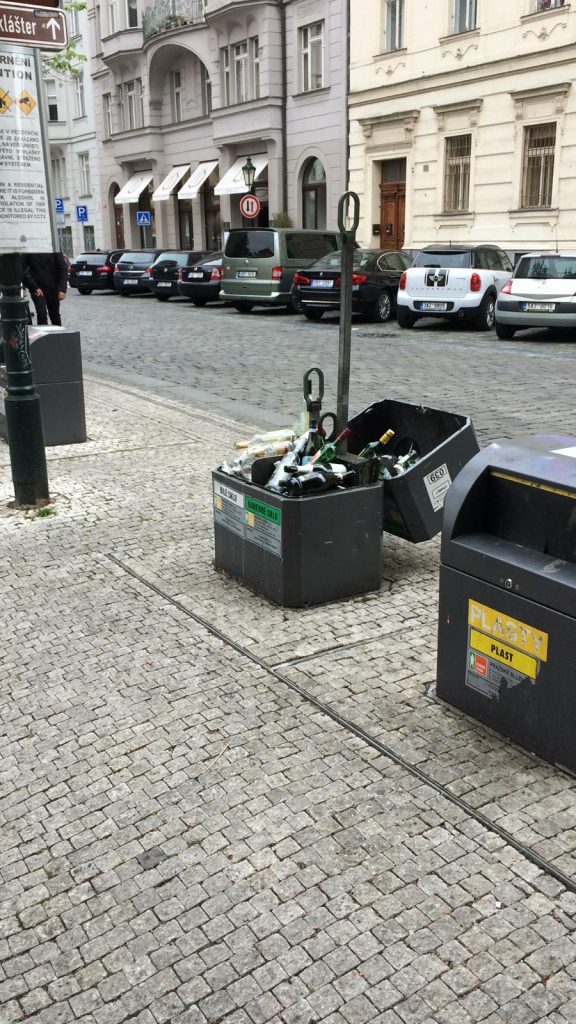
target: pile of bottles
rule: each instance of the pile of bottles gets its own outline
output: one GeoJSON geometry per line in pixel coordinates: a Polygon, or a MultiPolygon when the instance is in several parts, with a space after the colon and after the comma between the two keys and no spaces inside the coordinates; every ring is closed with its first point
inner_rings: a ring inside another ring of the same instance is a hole
{"type": "Polygon", "coordinates": [[[389,453],[388,447],[395,434],[393,430],[388,430],[378,439],[366,445],[352,463],[344,451],[346,442],[352,431],[347,427],[332,441],[327,442],[315,422],[311,421],[308,430],[299,437],[290,429],[272,431],[255,435],[248,441],[238,441],[235,446],[243,452],[231,463],[225,462],[222,467],[224,471],[241,477],[250,482],[261,482],[252,471],[259,459],[273,460],[271,472],[266,468],[264,487],[287,496],[298,496],[354,486],[359,483],[359,460],[376,460],[370,480],[388,480],[403,474],[419,460],[419,455],[414,448],[399,456],[389,453]]]}

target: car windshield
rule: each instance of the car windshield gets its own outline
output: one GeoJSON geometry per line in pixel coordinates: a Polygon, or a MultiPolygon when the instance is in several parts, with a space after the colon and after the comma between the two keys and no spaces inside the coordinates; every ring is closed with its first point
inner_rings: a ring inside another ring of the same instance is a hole
{"type": "MultiPolygon", "coordinates": [[[[341,253],[338,249],[337,251],[324,256],[313,264],[312,269],[331,269],[340,270],[341,266],[341,253]]],[[[355,250],[353,254],[353,265],[354,269],[367,268],[374,260],[374,253],[359,250],[355,250]]]]}
{"type": "Polygon", "coordinates": [[[537,255],[539,256],[522,257],[518,264],[514,277],[524,279],[576,279],[576,256],[572,257],[555,255],[537,255]]]}
{"type": "Polygon", "coordinates": [[[433,268],[448,267],[465,268],[470,266],[471,260],[471,254],[469,250],[431,251],[420,251],[415,258],[412,266],[427,267],[433,268]]]}
{"type": "Polygon", "coordinates": [[[149,265],[154,259],[154,254],[149,252],[136,251],[123,254],[118,263],[123,263],[127,262],[134,263],[139,263],[145,265],[149,265]]]}
{"type": "Polygon", "coordinates": [[[106,253],[83,253],[75,258],[73,262],[82,262],[91,265],[100,265],[106,263],[106,253]]]}

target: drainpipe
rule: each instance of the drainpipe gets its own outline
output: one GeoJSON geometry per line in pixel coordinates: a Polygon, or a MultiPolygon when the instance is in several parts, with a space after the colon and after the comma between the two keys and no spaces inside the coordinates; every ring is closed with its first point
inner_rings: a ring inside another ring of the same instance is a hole
{"type": "Polygon", "coordinates": [[[282,140],[282,193],[283,211],[288,213],[288,193],[287,170],[287,53],[285,0],[278,0],[280,12],[281,44],[282,86],[281,122],[282,140]]]}

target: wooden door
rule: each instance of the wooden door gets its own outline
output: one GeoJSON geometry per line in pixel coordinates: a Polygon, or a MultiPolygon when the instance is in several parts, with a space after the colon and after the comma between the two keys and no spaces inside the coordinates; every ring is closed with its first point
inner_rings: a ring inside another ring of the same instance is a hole
{"type": "MultiPolygon", "coordinates": [[[[382,180],[380,187],[381,196],[380,217],[380,247],[383,249],[398,250],[402,248],[404,243],[406,185],[405,181],[391,182],[382,180]]],[[[384,167],[382,176],[384,179],[384,167]]]]}

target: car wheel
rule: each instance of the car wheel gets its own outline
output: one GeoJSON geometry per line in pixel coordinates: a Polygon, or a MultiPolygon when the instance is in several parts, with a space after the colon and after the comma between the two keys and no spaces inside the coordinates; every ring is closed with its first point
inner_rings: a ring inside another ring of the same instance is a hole
{"type": "Polygon", "coordinates": [[[496,334],[499,339],[504,340],[509,340],[513,338],[516,332],[516,328],[509,325],[496,322],[496,334]]]}
{"type": "Polygon", "coordinates": [[[384,323],[391,319],[393,306],[391,294],[384,288],[379,294],[370,311],[370,318],[373,322],[380,323],[384,323]]]}
{"type": "Polygon", "coordinates": [[[403,328],[410,328],[414,326],[418,318],[418,317],[409,310],[402,307],[397,307],[396,315],[399,326],[403,328]]]}
{"type": "Polygon", "coordinates": [[[157,300],[162,302],[166,302],[170,299],[168,295],[164,295],[156,294],[156,296],[155,296],[157,300]]]}
{"type": "Polygon", "coordinates": [[[232,303],[233,308],[235,308],[238,312],[243,313],[249,313],[253,307],[253,303],[247,302],[238,302],[236,303],[232,303]]]}
{"type": "Polygon", "coordinates": [[[306,319],[316,321],[321,319],[323,315],[323,311],[315,309],[309,309],[303,308],[302,311],[306,319]]]}
{"type": "Polygon", "coordinates": [[[291,314],[302,314],[304,311],[301,298],[297,294],[292,293],[289,302],[287,306],[287,312],[291,314]]]}
{"type": "Polygon", "coordinates": [[[87,295],[91,294],[93,289],[84,287],[80,287],[79,286],[78,291],[80,295],[87,295]]]}
{"type": "Polygon", "coordinates": [[[205,299],[193,299],[192,301],[195,306],[198,307],[202,307],[206,305],[207,300],[205,299]]]}
{"type": "Polygon", "coordinates": [[[474,325],[478,331],[487,331],[493,329],[495,322],[495,296],[492,294],[486,294],[483,299],[474,320],[474,325]]]}

